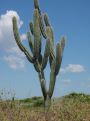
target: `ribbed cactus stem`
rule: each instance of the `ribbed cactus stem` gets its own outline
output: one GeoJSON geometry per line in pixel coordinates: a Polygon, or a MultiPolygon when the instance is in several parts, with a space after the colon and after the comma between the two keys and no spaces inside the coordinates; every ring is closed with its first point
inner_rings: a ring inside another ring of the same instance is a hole
{"type": "Polygon", "coordinates": [[[39,6],[38,0],[34,0],[34,5],[35,9],[39,9],[38,10],[41,15],[41,12],[39,6]]]}
{"type": "Polygon", "coordinates": [[[46,40],[47,37],[44,25],[43,19],[42,15],[39,14],[39,24],[42,35],[46,40]]]}
{"type": "Polygon", "coordinates": [[[51,66],[50,78],[49,91],[48,90],[49,94],[50,99],[52,97],[55,85],[56,78],[55,71],[56,64],[55,60],[53,60],[51,66]]]}
{"type": "Polygon", "coordinates": [[[50,52],[49,61],[50,67],[51,69],[52,61],[55,60],[55,56],[54,49],[52,43],[50,45],[50,52]]]}
{"type": "Polygon", "coordinates": [[[49,55],[50,55],[50,40],[48,38],[46,41],[45,51],[44,52],[44,56],[42,62],[42,69],[44,70],[47,64],[49,55]]]}
{"type": "Polygon", "coordinates": [[[50,78],[49,91],[49,97],[51,98],[53,94],[55,85],[56,77],[54,72],[52,70],[50,74],[50,78]]]}
{"type": "Polygon", "coordinates": [[[35,9],[34,12],[34,58],[36,58],[37,59],[40,53],[41,49],[41,34],[39,26],[39,14],[37,9],[35,9]]]}
{"type": "Polygon", "coordinates": [[[30,30],[33,36],[34,33],[34,29],[33,24],[31,21],[29,24],[30,30]]]}
{"type": "Polygon", "coordinates": [[[56,76],[59,72],[62,60],[64,48],[65,46],[65,40],[63,36],[60,42],[61,43],[57,43],[56,48],[56,63],[55,74],[56,76]]]}
{"type": "Polygon", "coordinates": [[[32,38],[30,32],[27,32],[27,37],[29,45],[30,48],[32,53],[33,53],[33,48],[34,50],[33,46],[34,47],[32,40],[32,38]]]}
{"type": "Polygon", "coordinates": [[[62,58],[62,54],[61,50],[62,52],[61,47],[59,43],[57,43],[56,48],[56,63],[55,74],[57,75],[59,71],[61,64],[62,58]]]}
{"type": "Polygon", "coordinates": [[[54,44],[54,37],[52,28],[49,26],[46,27],[46,32],[47,36],[50,40],[51,46],[55,45],[54,44]]]}
{"type": "Polygon", "coordinates": [[[43,71],[42,71],[38,73],[39,75],[40,83],[42,91],[44,98],[45,100],[47,96],[47,94],[46,83],[43,71]]]}
{"type": "Polygon", "coordinates": [[[49,19],[48,20],[48,15],[46,14],[44,14],[44,18],[45,24],[46,26],[50,26],[49,19]]]}
{"type": "Polygon", "coordinates": [[[13,23],[13,31],[16,42],[18,46],[21,50],[22,51],[23,51],[27,58],[32,64],[33,62],[33,58],[26,48],[25,48],[21,42],[18,30],[16,17],[13,17],[12,21],[13,23]]]}
{"type": "Polygon", "coordinates": [[[41,32],[44,38],[46,39],[46,35],[44,25],[43,20],[43,16],[42,18],[41,12],[39,6],[38,0],[34,0],[34,5],[35,9],[37,9],[39,13],[39,23],[41,32]]]}
{"type": "Polygon", "coordinates": [[[66,38],[62,37],[60,43],[62,50],[62,55],[64,50],[65,44],[65,39],[66,38]]]}

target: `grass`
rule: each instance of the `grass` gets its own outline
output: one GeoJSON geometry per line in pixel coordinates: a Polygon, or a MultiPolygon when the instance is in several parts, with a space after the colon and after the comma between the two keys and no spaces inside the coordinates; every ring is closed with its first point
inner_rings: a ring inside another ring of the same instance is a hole
{"type": "Polygon", "coordinates": [[[15,101],[17,100],[13,101],[8,100],[6,101],[0,101],[0,121],[90,121],[90,95],[80,94],[73,93],[66,96],[56,99],[55,98],[53,102],[52,100],[52,104],[49,110],[50,111],[44,111],[44,109],[42,105],[43,103],[43,99],[40,97],[28,98],[23,100],[15,101]],[[33,105],[30,105],[31,104],[33,105]]]}

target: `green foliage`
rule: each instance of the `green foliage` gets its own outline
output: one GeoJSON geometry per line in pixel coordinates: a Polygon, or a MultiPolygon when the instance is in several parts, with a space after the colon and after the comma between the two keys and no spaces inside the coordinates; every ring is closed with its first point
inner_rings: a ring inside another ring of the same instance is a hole
{"type": "Polygon", "coordinates": [[[41,99],[39,99],[35,101],[34,102],[33,106],[35,107],[39,107],[44,105],[43,100],[41,99]]]}
{"type": "Polygon", "coordinates": [[[31,98],[28,98],[20,100],[21,103],[31,103],[32,101],[32,99],[31,98]]]}
{"type": "Polygon", "coordinates": [[[43,104],[43,98],[41,97],[31,97],[33,98],[28,98],[20,100],[20,102],[23,106],[24,104],[24,107],[30,107],[34,106],[35,107],[42,106],[43,104]],[[26,104],[26,105],[25,106],[25,104],[26,104]]]}
{"type": "Polygon", "coordinates": [[[86,102],[90,103],[90,95],[87,95],[83,93],[78,93],[80,94],[76,93],[72,92],[74,93],[69,94],[71,95],[66,96],[66,98],[73,98],[75,100],[79,100],[81,102],[86,102]]]}
{"type": "MultiPolygon", "coordinates": [[[[54,33],[51,25],[49,21],[48,16],[47,14],[42,15],[39,5],[38,0],[34,0],[34,9],[33,22],[30,22],[29,24],[30,32],[27,33],[27,37],[31,52],[27,50],[27,49],[21,42],[19,32],[18,30],[16,17],[13,17],[12,21],[13,23],[13,31],[16,42],[18,46],[21,50],[26,56],[29,61],[30,62],[32,63],[39,76],[40,82],[41,87],[44,98],[44,102],[48,102],[48,97],[50,101],[53,94],[56,80],[56,76],[58,75],[60,68],[62,60],[62,57],[64,49],[65,43],[65,39],[64,37],[62,38],[60,43],[57,44],[56,49],[56,53],[55,55],[54,48],[54,33]],[[50,80],[49,89],[46,88],[46,82],[44,74],[44,71],[46,67],[48,62],[48,57],[49,59],[51,72],[50,73],[50,80]],[[43,56],[41,52],[42,48],[42,40],[45,39],[46,40],[45,51],[44,49],[44,54],[43,56]],[[42,38],[43,36],[43,39],[42,38]]],[[[38,105],[41,104],[40,102],[36,104],[38,105]]],[[[28,102],[28,99],[27,100],[28,102]]]]}

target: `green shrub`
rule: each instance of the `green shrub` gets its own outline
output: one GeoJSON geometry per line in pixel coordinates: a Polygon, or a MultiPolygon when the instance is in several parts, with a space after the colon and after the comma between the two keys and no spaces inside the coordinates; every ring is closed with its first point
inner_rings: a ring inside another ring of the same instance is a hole
{"type": "Polygon", "coordinates": [[[85,94],[83,93],[79,93],[79,94],[74,92],[64,97],[69,98],[73,98],[75,100],[79,100],[81,102],[90,102],[90,95],[85,94]]]}

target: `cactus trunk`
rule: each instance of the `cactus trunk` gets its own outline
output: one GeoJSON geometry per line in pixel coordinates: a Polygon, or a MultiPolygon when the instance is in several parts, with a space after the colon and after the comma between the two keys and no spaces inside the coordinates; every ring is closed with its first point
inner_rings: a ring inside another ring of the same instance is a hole
{"type": "Polygon", "coordinates": [[[50,107],[51,103],[51,99],[47,93],[47,96],[44,100],[44,105],[46,111],[47,109],[47,112],[50,107]]]}

